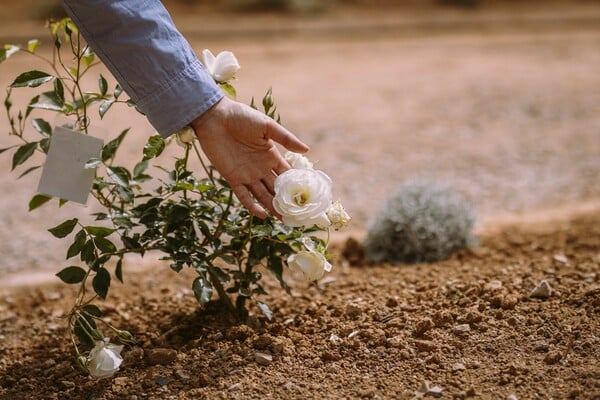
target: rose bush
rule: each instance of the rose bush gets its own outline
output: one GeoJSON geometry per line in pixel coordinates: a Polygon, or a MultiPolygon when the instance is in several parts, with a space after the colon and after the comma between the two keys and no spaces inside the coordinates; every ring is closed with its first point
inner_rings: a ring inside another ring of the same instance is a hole
{"type": "MultiPolygon", "coordinates": [[[[126,255],[144,255],[159,252],[172,270],[179,273],[185,266],[196,272],[191,288],[202,308],[216,297],[231,317],[243,322],[249,316],[251,303],[269,321],[273,312],[258,298],[267,293],[262,284],[263,271],[269,271],[285,290],[290,292],[284,277],[285,265],[300,269],[309,280],[318,279],[331,269],[326,241],[317,234],[331,226],[327,211],[332,207],[332,181],[325,173],[312,169],[312,163],[302,155],[289,156],[292,169],[276,177],[274,207],[282,214],[283,222],[269,214],[264,220],[253,217],[235,197],[229,185],[212,166],[206,164],[193,129],[185,129],[177,133],[174,140],[151,136],[141,151],[140,159],[132,169],[119,164],[117,154],[129,131],[125,129],[104,145],[99,156],[85,163],[85,168],[94,169],[95,175],[90,193],[102,211],[93,213],[88,223],[72,218],[48,230],[57,238],[70,238],[66,256],[70,265],[56,273],[63,282],[78,286],[75,299],[66,319],[78,365],[97,378],[111,377],[120,367],[122,347],[134,344],[135,340],[129,332],[116,328],[106,319],[97,303],[107,298],[113,280],[123,281],[126,255]],[[181,146],[179,155],[165,160],[160,157],[166,146],[175,141],[181,146]],[[199,175],[188,167],[195,156],[202,167],[199,175]]],[[[0,152],[12,151],[12,169],[22,168],[35,160],[34,153],[47,154],[54,130],[43,113],[54,112],[70,118],[67,127],[87,135],[95,106],[100,120],[117,104],[136,105],[130,100],[123,100],[123,90],[118,84],[110,91],[107,79],[100,75],[97,89],[83,87],[82,76],[99,63],[69,19],[48,24],[54,47],[50,59],[38,54],[39,41],[31,39],[26,46],[6,45],[0,49],[0,62],[21,52],[43,59],[50,67],[50,72],[34,70],[21,73],[8,88],[4,104],[10,127],[9,135],[16,143],[0,152]],[[12,91],[22,87],[45,88],[15,113],[12,100],[12,91]],[[72,60],[72,65],[65,64],[64,60],[72,60]],[[60,54],[70,50],[70,55],[60,54]]],[[[204,50],[202,59],[215,80],[228,95],[235,96],[235,90],[229,82],[240,67],[233,53],[223,52],[214,57],[210,51],[204,50]]],[[[280,122],[270,88],[262,100],[262,112],[280,122]]],[[[37,193],[28,204],[30,210],[54,203],[51,197],[37,193]]],[[[35,172],[41,166],[32,164],[19,177],[35,172]]],[[[338,213],[331,214],[336,224],[341,220],[338,213]]],[[[60,207],[68,201],[56,199],[60,207]]],[[[253,100],[251,106],[258,109],[253,100]]]]}

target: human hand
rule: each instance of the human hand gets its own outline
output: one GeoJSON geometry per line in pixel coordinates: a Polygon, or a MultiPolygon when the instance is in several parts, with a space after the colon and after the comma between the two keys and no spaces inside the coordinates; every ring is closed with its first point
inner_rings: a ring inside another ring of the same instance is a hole
{"type": "Polygon", "coordinates": [[[212,164],[227,181],[242,204],[254,215],[260,218],[267,217],[264,207],[279,217],[272,205],[274,190],[274,183],[276,176],[291,168],[278,150],[275,143],[279,144],[291,151],[304,154],[309,148],[295,136],[268,116],[246,105],[225,97],[191,124],[206,155],[212,164]],[[258,200],[262,205],[257,204],[254,199],[258,200]]]}

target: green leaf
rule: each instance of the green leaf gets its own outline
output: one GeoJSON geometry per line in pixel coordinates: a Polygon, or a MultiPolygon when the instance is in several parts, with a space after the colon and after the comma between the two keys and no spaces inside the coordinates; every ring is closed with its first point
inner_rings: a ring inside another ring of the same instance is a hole
{"type": "Polygon", "coordinates": [[[211,274],[216,276],[219,281],[222,282],[229,282],[230,280],[230,276],[220,268],[218,267],[209,267],[210,271],[211,274]]]}
{"type": "Polygon", "coordinates": [[[135,239],[127,236],[122,236],[121,239],[126,249],[139,249],[142,247],[138,240],[135,239]]]}
{"type": "Polygon", "coordinates": [[[112,140],[103,147],[102,152],[101,158],[103,162],[105,162],[110,159],[113,158],[122,142],[129,130],[129,128],[122,131],[116,138],[112,140]]]}
{"type": "Polygon", "coordinates": [[[122,269],[122,258],[120,258],[117,263],[115,269],[115,275],[118,280],[122,283],[125,283],[123,282],[122,269]]]}
{"type": "Polygon", "coordinates": [[[100,159],[96,158],[91,158],[84,164],[84,168],[87,169],[95,169],[102,165],[102,161],[100,159]]]}
{"type": "Polygon", "coordinates": [[[206,279],[200,276],[194,280],[192,285],[192,289],[196,298],[201,305],[207,304],[210,300],[212,296],[213,290],[210,282],[206,279]]]}
{"type": "Polygon", "coordinates": [[[81,261],[88,263],[92,263],[95,259],[95,247],[94,243],[92,239],[91,239],[86,242],[81,251],[80,256],[81,261]]]}
{"type": "Polygon", "coordinates": [[[40,109],[54,111],[62,111],[64,107],[64,101],[53,91],[51,92],[45,92],[39,95],[38,101],[34,103],[29,105],[29,108],[40,109]]]}
{"type": "Polygon", "coordinates": [[[103,253],[113,253],[117,251],[117,249],[115,245],[109,240],[104,237],[100,236],[99,236],[94,239],[94,242],[97,248],[103,253]]]}
{"type": "Polygon", "coordinates": [[[143,149],[143,160],[148,160],[156,157],[161,154],[165,147],[165,141],[161,136],[157,135],[152,135],[149,139],[143,149]]]}
{"type": "Polygon", "coordinates": [[[91,48],[92,47],[88,47],[85,52],[82,58],[82,60],[85,64],[86,66],[90,66],[94,60],[95,58],[95,54],[91,48]]]}
{"type": "Polygon", "coordinates": [[[77,224],[79,219],[73,218],[62,223],[52,228],[47,230],[56,237],[61,238],[65,237],[71,233],[77,224]]]}
{"type": "Polygon", "coordinates": [[[256,304],[261,311],[269,321],[271,320],[273,316],[272,312],[268,306],[268,305],[262,302],[258,301],[256,301],[256,304]]]}
{"type": "Polygon", "coordinates": [[[175,204],[168,212],[167,219],[169,223],[176,224],[180,223],[184,221],[189,217],[190,213],[189,208],[183,205],[175,204]]]}
{"type": "Polygon", "coordinates": [[[116,229],[104,227],[96,226],[85,226],[84,228],[87,233],[93,236],[102,237],[108,236],[109,235],[116,231],[116,229]]]}
{"type": "Polygon", "coordinates": [[[42,151],[46,154],[48,153],[50,144],[50,138],[45,138],[41,140],[40,139],[39,145],[42,151]]]}
{"type": "Polygon", "coordinates": [[[48,137],[52,135],[52,128],[51,126],[48,122],[41,118],[36,118],[32,120],[32,125],[35,130],[41,134],[46,137],[48,137]]]}
{"type": "Polygon", "coordinates": [[[98,82],[101,95],[103,97],[105,96],[108,90],[108,84],[105,78],[100,74],[99,82],[98,82]]]}
{"type": "Polygon", "coordinates": [[[27,175],[31,172],[36,170],[40,168],[40,166],[35,166],[28,168],[28,169],[19,175],[17,179],[19,179],[27,175]]]}
{"type": "Polygon", "coordinates": [[[0,48],[0,63],[4,61],[14,54],[20,50],[21,49],[17,46],[13,45],[9,45],[7,44],[0,48]]]}
{"type": "Polygon", "coordinates": [[[81,252],[86,242],[86,235],[84,230],[82,228],[75,236],[74,242],[69,247],[67,252],[66,259],[73,257],[81,252]]]}
{"type": "Polygon", "coordinates": [[[106,298],[110,285],[111,278],[109,273],[103,266],[97,270],[95,275],[92,281],[92,286],[94,290],[102,300],[106,298]]]}
{"type": "Polygon", "coordinates": [[[125,168],[121,167],[106,167],[107,174],[118,186],[128,187],[131,179],[129,172],[125,168]]]}
{"type": "Polygon", "coordinates": [[[138,176],[139,176],[147,169],[148,165],[148,163],[147,159],[136,164],[133,171],[134,177],[136,180],[138,176]]]}
{"type": "Polygon", "coordinates": [[[74,284],[79,283],[83,281],[86,275],[86,271],[80,267],[76,266],[71,266],[65,268],[56,274],[62,281],[68,284],[74,284]]]}
{"type": "Polygon", "coordinates": [[[39,40],[35,39],[32,39],[27,42],[27,48],[29,52],[35,53],[35,52],[40,45],[40,44],[39,40]]]}
{"type": "Polygon", "coordinates": [[[283,263],[281,258],[275,255],[268,258],[267,266],[268,268],[276,278],[279,282],[282,288],[288,293],[290,293],[289,287],[283,279],[283,263]]]}
{"type": "Polygon", "coordinates": [[[73,333],[77,336],[78,339],[82,344],[91,348],[93,348],[95,344],[94,339],[90,338],[88,334],[86,329],[83,328],[83,326],[86,326],[84,322],[82,322],[83,318],[77,318],[76,323],[74,327],[73,333]]]}
{"type": "Polygon", "coordinates": [[[31,211],[41,206],[50,200],[51,200],[52,197],[40,194],[36,194],[30,201],[28,205],[28,210],[31,211]]]}
{"type": "Polygon", "coordinates": [[[54,86],[54,92],[56,96],[56,97],[60,102],[60,104],[64,104],[65,99],[64,94],[64,87],[60,79],[56,79],[53,84],[54,86]]]}
{"type": "Polygon", "coordinates": [[[123,91],[122,87],[118,84],[115,87],[113,95],[115,99],[116,101],[120,95],[121,95],[123,91]]]}
{"type": "Polygon", "coordinates": [[[106,113],[114,103],[114,100],[106,100],[102,102],[98,109],[100,118],[102,119],[106,113]]]}
{"type": "Polygon", "coordinates": [[[235,99],[236,97],[236,91],[234,87],[230,84],[228,83],[222,82],[220,83],[219,84],[220,88],[228,95],[232,98],[235,99]]]}
{"type": "Polygon", "coordinates": [[[83,311],[96,317],[100,317],[102,316],[102,312],[101,311],[96,305],[92,304],[86,304],[86,305],[82,307],[83,311]]]}
{"type": "Polygon", "coordinates": [[[10,86],[10,87],[14,88],[19,87],[37,87],[55,78],[53,76],[41,71],[36,70],[32,70],[19,75],[10,86]]]}
{"type": "Polygon", "coordinates": [[[33,143],[28,143],[21,146],[16,151],[13,156],[12,162],[12,166],[11,170],[14,170],[17,166],[22,164],[28,159],[32,156],[37,146],[37,142],[31,142],[33,143]]]}

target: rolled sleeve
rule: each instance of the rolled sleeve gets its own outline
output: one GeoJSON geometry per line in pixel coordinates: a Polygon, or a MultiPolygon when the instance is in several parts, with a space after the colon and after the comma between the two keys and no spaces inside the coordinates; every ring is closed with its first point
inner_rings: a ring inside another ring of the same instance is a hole
{"type": "Polygon", "coordinates": [[[187,125],[214,105],[222,98],[223,94],[197,57],[190,45],[176,28],[169,14],[159,0],[119,0],[115,1],[97,0],[63,0],[63,6],[87,41],[137,106],[146,116],[155,129],[164,137],[168,136],[187,125]]]}

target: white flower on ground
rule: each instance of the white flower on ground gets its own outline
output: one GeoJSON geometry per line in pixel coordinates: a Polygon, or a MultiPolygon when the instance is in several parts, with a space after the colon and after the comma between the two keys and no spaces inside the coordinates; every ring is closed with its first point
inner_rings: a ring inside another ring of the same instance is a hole
{"type": "Polygon", "coordinates": [[[284,156],[285,159],[290,165],[293,169],[313,169],[313,164],[308,158],[301,154],[288,151],[284,156]]]}
{"type": "Polygon", "coordinates": [[[322,278],[325,272],[331,271],[332,265],[326,260],[325,256],[316,250],[311,239],[307,238],[303,238],[303,243],[306,249],[289,256],[287,260],[287,263],[290,268],[297,268],[302,272],[307,280],[314,281],[322,278]]]}
{"type": "Polygon", "coordinates": [[[222,83],[227,82],[235,77],[236,72],[240,69],[240,66],[237,59],[233,53],[229,51],[222,51],[215,57],[210,50],[206,49],[202,53],[202,62],[215,81],[222,83]]]}
{"type": "Polygon", "coordinates": [[[192,142],[196,139],[196,135],[195,132],[192,127],[188,126],[187,126],[182,129],[176,132],[175,134],[176,142],[180,145],[184,147],[185,147],[189,144],[194,143],[192,142]]]}
{"type": "Polygon", "coordinates": [[[331,223],[331,225],[336,231],[346,226],[350,222],[351,218],[344,208],[339,200],[332,204],[329,208],[326,213],[331,223]]]}
{"type": "Polygon", "coordinates": [[[102,341],[96,341],[95,347],[91,350],[87,360],[87,368],[91,376],[100,379],[111,377],[118,371],[123,359],[120,354],[124,346],[120,345],[115,345],[108,342],[108,338],[102,341]]]}
{"type": "Polygon", "coordinates": [[[281,216],[284,224],[291,227],[310,226],[316,225],[320,227],[328,227],[330,223],[326,213],[332,202],[332,181],[326,174],[321,171],[309,169],[291,169],[278,176],[275,180],[274,188],[275,194],[273,201],[273,207],[281,216]]]}

